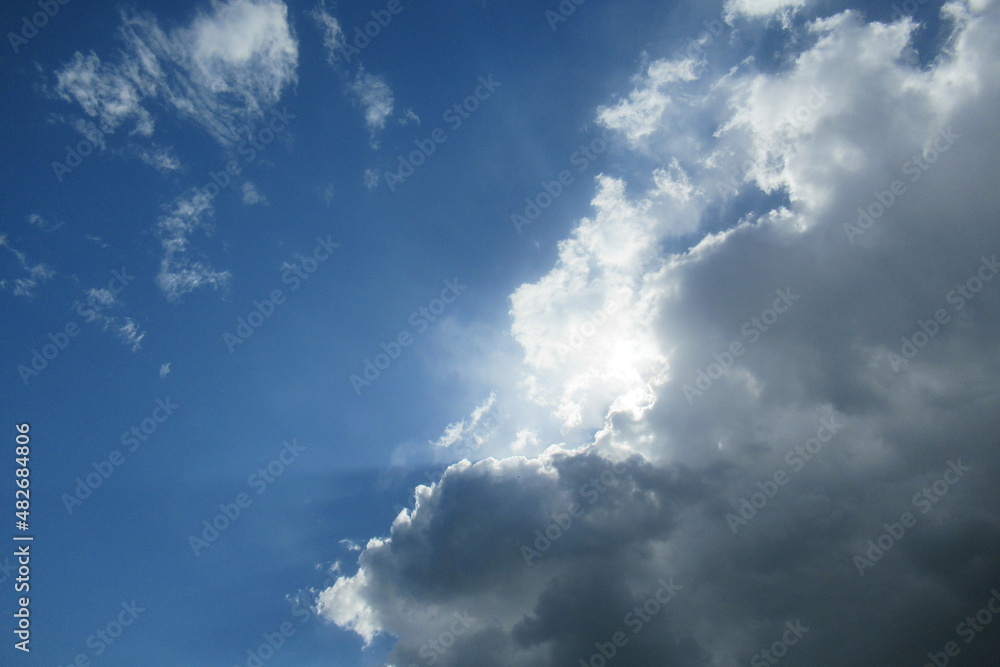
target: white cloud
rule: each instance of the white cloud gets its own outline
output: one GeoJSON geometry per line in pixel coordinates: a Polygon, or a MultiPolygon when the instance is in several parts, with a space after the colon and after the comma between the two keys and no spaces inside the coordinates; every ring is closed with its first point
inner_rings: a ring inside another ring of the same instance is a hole
{"type": "Polygon", "coordinates": [[[378,187],[380,175],[377,169],[373,168],[365,169],[364,176],[364,184],[367,190],[373,190],[378,187]]]}
{"type": "Polygon", "coordinates": [[[115,304],[116,300],[115,295],[109,290],[105,288],[92,288],[85,291],[89,302],[94,304],[102,309],[108,308],[115,304]]]}
{"type": "Polygon", "coordinates": [[[755,18],[769,17],[800,9],[807,5],[807,0],[726,0],[724,7],[724,12],[727,22],[731,22],[733,18],[739,15],[755,18]]]}
{"type": "MultiPolygon", "coordinates": [[[[113,292],[106,288],[91,288],[84,290],[87,321],[96,321],[101,324],[103,330],[112,330],[122,343],[130,348],[132,352],[136,352],[140,349],[142,340],[146,337],[146,332],[141,330],[133,318],[109,314],[109,312],[121,308],[122,303],[113,292]]],[[[74,304],[74,310],[80,304],[78,302],[74,304]]]]}
{"type": "Polygon", "coordinates": [[[4,277],[0,278],[0,289],[8,290],[15,296],[32,297],[37,287],[52,279],[55,275],[54,269],[43,263],[33,263],[29,261],[26,253],[13,247],[8,240],[6,235],[0,233],[0,247],[7,250],[10,261],[3,262],[3,268],[4,277]]]}
{"type": "MultiPolygon", "coordinates": [[[[349,550],[349,551],[358,552],[362,551],[364,548],[362,545],[358,544],[352,540],[348,539],[342,539],[338,542],[349,550]]],[[[339,569],[339,565],[336,565],[337,569],[339,569]]]]}
{"type": "Polygon", "coordinates": [[[98,56],[92,52],[86,56],[77,51],[69,63],[56,73],[56,92],[67,101],[76,102],[87,115],[98,120],[101,133],[113,133],[126,119],[134,122],[133,132],[148,136],[153,132],[153,116],[141,105],[146,92],[144,82],[135,80],[128,64],[122,66],[102,62],[98,56]]]}
{"type": "MultiPolygon", "coordinates": [[[[154,108],[166,108],[195,121],[225,146],[235,143],[267,109],[277,103],[285,89],[296,81],[298,45],[288,20],[287,7],[279,0],[232,0],[212,3],[209,12],[201,11],[189,25],[169,31],[161,29],[154,15],[124,11],[119,33],[124,45],[115,58],[105,61],[92,52],[86,55],[79,52],[55,74],[55,92],[66,101],[76,102],[86,114],[97,122],[102,133],[114,133],[122,124],[129,123],[130,133],[148,137],[154,133],[154,108]]],[[[153,165],[163,166],[162,159],[153,165]]]]}
{"type": "Polygon", "coordinates": [[[502,420],[495,410],[497,401],[496,394],[491,394],[485,401],[474,409],[467,420],[462,420],[448,425],[442,435],[432,443],[434,447],[460,450],[463,455],[476,451],[486,441],[502,420]]]}
{"type": "Polygon", "coordinates": [[[387,119],[393,111],[394,100],[392,92],[384,78],[380,76],[367,73],[360,67],[350,88],[353,95],[364,111],[365,122],[373,137],[380,130],[384,129],[387,119]]]}
{"type": "Polygon", "coordinates": [[[177,199],[171,210],[159,219],[157,226],[164,253],[156,282],[169,301],[177,301],[183,295],[201,287],[210,286],[216,289],[226,286],[231,275],[228,271],[217,271],[207,261],[192,259],[189,238],[196,230],[206,229],[205,219],[212,215],[213,209],[210,199],[201,192],[177,199]]]}
{"type": "Polygon", "coordinates": [[[139,330],[138,325],[130,318],[125,318],[124,322],[117,325],[116,333],[125,345],[129,346],[133,352],[139,351],[140,345],[146,334],[145,332],[139,330]]]}
{"type": "MultiPolygon", "coordinates": [[[[375,138],[378,132],[384,129],[388,118],[393,113],[394,99],[391,89],[383,76],[367,73],[359,60],[354,75],[347,84],[351,97],[363,109],[365,122],[370,134],[373,149],[379,148],[375,138]]],[[[321,30],[328,63],[342,74],[346,73],[352,52],[358,50],[348,44],[339,21],[327,10],[325,1],[321,0],[310,14],[321,30]]],[[[401,122],[415,120],[419,125],[419,118],[410,110],[401,122]]]]}
{"type": "Polygon", "coordinates": [[[286,86],[295,81],[298,48],[289,23],[287,6],[278,0],[232,0],[224,3],[214,2],[211,13],[200,14],[191,25],[177,37],[188,59],[192,82],[215,98],[233,97],[241,100],[248,115],[262,116],[265,108],[278,102],[286,86]]]}
{"type": "Polygon", "coordinates": [[[166,377],[170,372],[171,368],[170,370],[171,362],[166,363],[162,364],[159,370],[159,378],[162,379],[166,377]]]}
{"type": "MultiPolygon", "coordinates": [[[[915,25],[867,23],[858,13],[844,12],[808,25],[809,39],[789,39],[782,66],[765,73],[744,59],[714,75],[708,64],[658,60],[644,68],[631,95],[598,116],[633,148],[646,177],[598,177],[592,211],[559,246],[555,267],[511,296],[511,333],[524,354],[516,369],[497,374],[497,404],[505,406],[507,442],[492,435],[478,447],[482,461],[452,464],[438,484],[416,487],[413,509],[399,513],[387,537],[370,541],[359,557],[359,570],[320,594],[318,609],[326,618],[370,642],[382,632],[399,638],[387,661],[409,665],[458,612],[474,619],[435,664],[544,667],[584,663],[618,631],[630,632],[624,620],[670,574],[684,588],[648,629],[632,634],[616,659],[620,664],[739,665],[774,643],[787,620],[802,619],[812,630],[794,650],[797,663],[824,666],[866,663],[900,667],[941,646],[942,637],[988,597],[1000,564],[1000,464],[994,435],[1000,427],[1000,315],[1000,230],[995,221],[1000,193],[992,184],[1000,143],[994,112],[1000,100],[997,3],[950,3],[954,33],[937,59],[922,68],[909,51],[915,25]],[[862,578],[853,558],[906,510],[919,522],[862,578]],[[929,514],[921,514],[911,499],[960,457],[971,468],[929,514]],[[788,477],[735,535],[728,517],[780,470],[788,477]],[[896,370],[890,358],[943,308],[949,319],[896,370]],[[532,404],[553,413],[568,435],[563,443],[535,426],[532,404]],[[850,239],[844,224],[858,224],[860,207],[880,212],[850,239]],[[523,544],[540,553],[527,564],[523,544]],[[733,184],[756,197],[736,198],[733,184]],[[584,509],[568,522],[573,501],[584,509]]],[[[449,424],[439,443],[457,443],[470,422],[449,424]]],[[[996,652],[996,637],[977,637],[983,658],[996,652]]]]}
{"type": "Polygon", "coordinates": [[[647,67],[645,72],[636,78],[637,87],[629,96],[610,107],[602,107],[598,109],[598,120],[605,126],[623,132],[633,146],[658,129],[663,129],[663,115],[674,105],[669,89],[683,83],[696,81],[701,64],[697,59],[689,57],[675,61],[667,60],[655,61],[647,67]]]}
{"type": "Polygon", "coordinates": [[[30,225],[46,232],[51,232],[56,230],[63,226],[63,221],[53,221],[35,213],[28,215],[28,221],[30,225]]]}
{"type": "MultiPolygon", "coordinates": [[[[338,20],[327,10],[325,1],[321,0],[310,14],[323,31],[323,43],[327,53],[328,62],[332,65],[337,65],[343,56],[341,52],[347,53],[345,36],[338,20]]],[[[345,58],[345,62],[351,60],[349,56],[345,58]]]]}
{"type": "Polygon", "coordinates": [[[244,204],[251,205],[267,202],[266,198],[259,193],[254,183],[247,181],[242,184],[242,200],[244,204]]]}
{"type": "Polygon", "coordinates": [[[176,171],[181,168],[181,163],[172,149],[157,146],[149,147],[136,146],[134,149],[141,161],[162,173],[168,173],[176,171]]]}

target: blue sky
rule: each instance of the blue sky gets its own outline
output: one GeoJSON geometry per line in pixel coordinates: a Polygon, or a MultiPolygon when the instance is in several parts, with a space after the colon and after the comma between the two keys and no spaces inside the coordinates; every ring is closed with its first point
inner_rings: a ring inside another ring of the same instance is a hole
{"type": "MultiPolygon", "coordinates": [[[[785,648],[794,664],[916,664],[949,642],[964,614],[987,603],[997,570],[997,327],[995,187],[998,5],[982,0],[880,4],[805,0],[544,3],[294,2],[276,1],[67,4],[9,3],[3,11],[0,284],[4,412],[11,453],[18,423],[31,424],[32,652],[16,651],[6,628],[2,664],[217,665],[579,665],[626,628],[629,640],[613,649],[617,664],[735,665],[758,662],[796,619],[815,629],[785,648]],[[864,548],[908,508],[918,522],[878,566],[864,548]],[[624,614],[652,598],[660,629],[642,634],[624,614]],[[947,491],[925,517],[912,495],[941,478],[947,491]],[[96,633],[111,630],[132,603],[129,625],[110,643],[96,633]],[[881,620],[844,618],[863,605],[880,605],[881,620]],[[802,443],[828,453],[787,458],[802,443]],[[756,512],[743,501],[773,488],[756,512]],[[655,592],[683,585],[667,604],[655,592]]],[[[997,648],[997,629],[984,626],[961,650],[965,665],[997,648]]],[[[14,611],[13,574],[6,574],[4,606],[14,611]]]]}

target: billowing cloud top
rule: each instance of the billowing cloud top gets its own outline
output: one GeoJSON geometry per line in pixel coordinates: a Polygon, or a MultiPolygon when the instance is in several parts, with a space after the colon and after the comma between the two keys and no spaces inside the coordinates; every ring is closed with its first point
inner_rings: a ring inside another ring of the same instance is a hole
{"type": "MultiPolygon", "coordinates": [[[[945,4],[946,42],[923,66],[912,47],[916,21],[870,22],[854,11],[787,25],[788,53],[775,71],[714,61],[711,48],[645,64],[632,91],[598,109],[598,121],[649,170],[643,179],[597,178],[592,215],[579,221],[548,274],[511,295],[512,334],[524,351],[515,372],[498,373],[496,403],[507,416],[499,437],[477,438],[478,462],[457,462],[433,485],[416,488],[415,502],[361,552],[357,570],[320,594],[318,611],[369,642],[382,632],[398,638],[390,664],[566,666],[610,664],[735,665],[791,664],[921,665],[953,641],[969,664],[987,664],[1000,644],[977,611],[1000,602],[1000,499],[996,490],[1000,387],[1000,229],[996,221],[1000,192],[992,183],[1000,141],[995,111],[1000,101],[1000,8],[992,1],[945,4]],[[538,427],[538,407],[555,419],[555,430],[538,427]],[[546,437],[514,437],[528,429],[546,437]]],[[[799,5],[795,2],[729,2],[730,10],[755,15],[799,5]]],[[[437,444],[451,447],[461,429],[451,428],[437,444]]]]}

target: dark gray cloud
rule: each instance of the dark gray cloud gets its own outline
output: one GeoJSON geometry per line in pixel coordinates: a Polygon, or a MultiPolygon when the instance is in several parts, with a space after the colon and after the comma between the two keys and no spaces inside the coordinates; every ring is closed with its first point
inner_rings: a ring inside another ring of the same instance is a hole
{"type": "Polygon", "coordinates": [[[456,464],[432,487],[418,487],[413,510],[397,518],[388,537],[369,542],[354,576],[344,577],[320,596],[323,615],[367,638],[386,632],[399,638],[390,665],[923,665],[954,643],[949,664],[985,664],[1000,650],[1000,193],[993,183],[1000,151],[1000,8],[975,0],[945,5],[953,33],[936,60],[921,69],[910,52],[914,25],[869,23],[855,11],[803,23],[788,13],[788,58],[776,73],[755,71],[751,61],[718,78],[702,63],[653,62],[637,76],[637,89],[602,109],[601,120],[646,163],[651,155],[671,169],[654,167],[646,191],[610,177],[598,178],[593,217],[582,220],[561,247],[557,266],[511,296],[514,339],[524,348],[516,373],[497,374],[506,427],[535,429],[540,405],[550,411],[566,435],[562,443],[542,451],[527,444],[560,442],[558,429],[515,444],[481,438],[478,451],[494,458],[456,464]],[[705,211],[719,211],[734,200],[720,183],[784,194],[785,205],[738,212],[721,233],[703,229],[705,211]],[[615,300],[617,312],[593,330],[584,346],[560,358],[556,351],[588,314],[615,300]],[[468,615],[461,632],[450,632],[455,613],[468,615]],[[585,448],[569,436],[591,428],[585,448]]]}

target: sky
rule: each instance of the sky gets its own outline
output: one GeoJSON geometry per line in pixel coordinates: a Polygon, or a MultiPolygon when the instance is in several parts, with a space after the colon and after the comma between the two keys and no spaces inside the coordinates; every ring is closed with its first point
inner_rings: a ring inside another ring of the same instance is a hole
{"type": "Polygon", "coordinates": [[[443,667],[985,665],[1000,652],[1000,254],[998,166],[1000,151],[1000,4],[993,0],[714,0],[427,3],[254,0],[104,3],[18,0],[2,7],[0,130],[0,347],[5,495],[13,506],[0,571],[5,623],[0,665],[443,667]]]}

